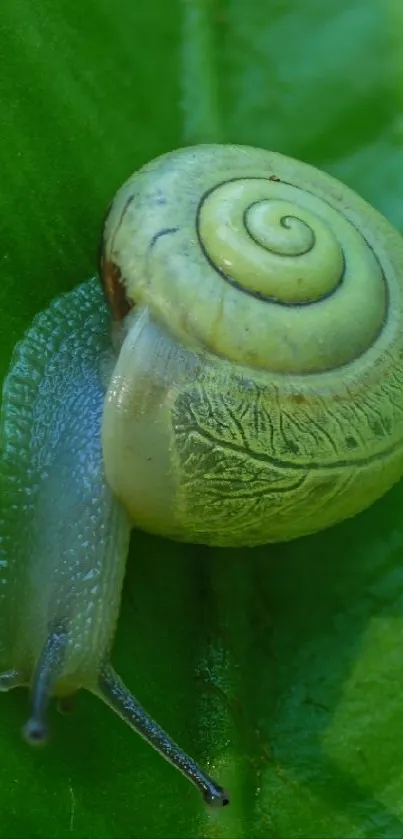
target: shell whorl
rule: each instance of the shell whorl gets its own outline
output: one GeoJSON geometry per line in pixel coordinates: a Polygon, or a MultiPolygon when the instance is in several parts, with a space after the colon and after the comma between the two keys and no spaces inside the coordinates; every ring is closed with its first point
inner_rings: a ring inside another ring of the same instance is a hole
{"type": "Polygon", "coordinates": [[[129,299],[144,304],[179,337],[197,350],[207,351],[241,365],[280,374],[301,374],[329,372],[357,359],[376,343],[387,321],[390,293],[382,237],[387,240],[390,233],[388,223],[361,199],[329,175],[276,153],[247,147],[207,145],[179,150],[156,159],[130,178],[119,191],[107,219],[104,232],[104,260],[119,270],[129,299]],[[381,249],[375,248],[381,237],[381,249]]]}

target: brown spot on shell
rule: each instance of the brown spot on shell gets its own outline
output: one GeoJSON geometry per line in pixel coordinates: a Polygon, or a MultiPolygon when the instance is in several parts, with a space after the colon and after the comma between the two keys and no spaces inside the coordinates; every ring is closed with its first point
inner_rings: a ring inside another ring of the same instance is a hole
{"type": "Polygon", "coordinates": [[[115,263],[110,260],[105,260],[103,254],[101,254],[100,265],[100,274],[105,296],[115,320],[122,321],[133,307],[133,305],[127,299],[124,285],[119,267],[115,263]]]}
{"type": "MultiPolygon", "coordinates": [[[[127,298],[125,290],[125,286],[120,269],[114,262],[106,257],[106,252],[110,251],[110,247],[106,249],[105,236],[105,229],[113,204],[113,200],[109,205],[105,213],[102,225],[102,231],[100,239],[98,254],[99,272],[106,300],[112,313],[113,318],[118,322],[122,321],[134,306],[127,298]]],[[[125,214],[134,197],[135,196],[131,195],[125,205],[118,223],[118,230],[121,225],[125,214]]]]}

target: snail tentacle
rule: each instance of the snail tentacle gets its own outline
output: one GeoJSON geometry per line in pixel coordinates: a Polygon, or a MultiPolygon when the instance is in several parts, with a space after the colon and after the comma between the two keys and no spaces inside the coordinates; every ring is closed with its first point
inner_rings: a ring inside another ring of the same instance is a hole
{"type": "Polygon", "coordinates": [[[48,740],[48,728],[46,718],[48,706],[62,672],[68,640],[67,632],[57,629],[50,634],[45,644],[43,651],[35,668],[31,693],[31,715],[23,728],[23,734],[29,745],[42,745],[48,740]]]}
{"type": "Polygon", "coordinates": [[[100,698],[133,729],[139,734],[170,763],[184,775],[201,793],[206,804],[213,807],[223,807],[229,804],[229,795],[221,786],[202,770],[200,766],[176,744],[150,716],[126,687],[110,665],[105,665],[100,671],[97,687],[92,690],[100,698]]]}

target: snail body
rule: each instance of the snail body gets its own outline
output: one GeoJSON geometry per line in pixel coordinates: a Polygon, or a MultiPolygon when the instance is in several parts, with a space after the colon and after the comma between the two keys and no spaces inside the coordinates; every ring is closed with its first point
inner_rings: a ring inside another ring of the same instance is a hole
{"type": "Polygon", "coordinates": [[[43,744],[48,738],[46,715],[50,697],[57,697],[61,707],[68,706],[78,689],[83,688],[98,696],[198,787],[206,803],[214,808],[228,804],[228,794],[170,739],[132,695],[110,665],[110,653],[118,615],[132,523],[105,480],[100,433],[105,388],[113,358],[110,342],[110,319],[97,278],[93,279],[55,301],[46,312],[39,314],[23,340],[16,348],[9,373],[4,383],[1,422],[2,458],[1,466],[2,508],[0,515],[0,692],[23,686],[31,688],[31,715],[22,732],[30,745],[43,744]]]}
{"type": "Polygon", "coordinates": [[[403,245],[400,235],[369,205],[330,176],[280,155],[246,147],[205,145],[167,154],[140,169],[118,192],[105,219],[101,248],[101,286],[96,277],[59,299],[38,316],[15,352],[3,389],[0,544],[0,690],[25,685],[31,689],[31,716],[24,730],[29,742],[42,742],[47,738],[46,709],[52,695],[64,700],[83,687],[97,695],[198,786],[208,804],[227,805],[229,795],[168,737],[130,694],[110,664],[131,528],[135,526],[176,539],[215,545],[252,545],[289,539],[319,530],[358,512],[386,492],[403,473],[403,245]]]}

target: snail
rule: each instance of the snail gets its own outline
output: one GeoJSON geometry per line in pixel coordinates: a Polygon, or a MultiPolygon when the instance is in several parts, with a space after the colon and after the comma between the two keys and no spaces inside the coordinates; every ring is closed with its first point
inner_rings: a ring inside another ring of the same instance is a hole
{"type": "Polygon", "coordinates": [[[148,715],[113,670],[110,660],[132,526],[177,540],[219,546],[251,546],[294,539],[334,525],[368,507],[401,477],[403,470],[403,242],[398,232],[361,198],[330,175],[280,154],[243,146],[205,144],[167,153],[139,169],[118,191],[107,212],[101,237],[100,274],[57,300],[38,316],[15,351],[3,388],[0,543],[0,690],[27,685],[31,692],[31,715],[23,730],[29,743],[44,742],[48,736],[46,713],[51,696],[66,701],[81,687],[100,697],[192,781],[210,805],[228,804],[229,794],[174,743],[148,715]]]}

